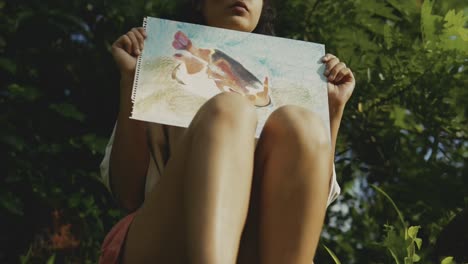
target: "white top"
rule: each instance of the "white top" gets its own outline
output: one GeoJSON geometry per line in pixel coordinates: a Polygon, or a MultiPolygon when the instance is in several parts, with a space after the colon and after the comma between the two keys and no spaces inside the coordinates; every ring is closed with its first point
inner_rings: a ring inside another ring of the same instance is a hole
{"type": "MultiPolygon", "coordinates": [[[[149,164],[146,178],[145,191],[145,198],[148,194],[158,182],[161,176],[170,154],[174,151],[175,142],[177,141],[184,132],[185,128],[164,125],[153,123],[148,123],[148,129],[150,149],[151,151],[149,164]]],[[[102,181],[111,193],[109,178],[109,165],[111,150],[113,145],[115,132],[115,125],[112,134],[105,150],[105,155],[100,165],[102,181]]],[[[335,167],[333,164],[333,173],[330,185],[330,190],[327,203],[327,208],[339,196],[341,189],[336,179],[335,167]]]]}

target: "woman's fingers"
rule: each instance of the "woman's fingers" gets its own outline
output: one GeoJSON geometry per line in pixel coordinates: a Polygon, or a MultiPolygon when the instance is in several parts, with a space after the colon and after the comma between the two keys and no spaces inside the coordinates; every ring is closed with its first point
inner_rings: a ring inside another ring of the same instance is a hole
{"type": "Polygon", "coordinates": [[[324,74],[328,79],[329,81],[337,83],[344,79],[345,77],[350,75],[352,74],[351,70],[347,67],[345,63],[341,62],[340,61],[337,57],[332,54],[326,54],[322,59],[322,60],[326,65],[326,70],[324,74]]]}
{"type": "Polygon", "coordinates": [[[344,78],[351,75],[352,73],[350,69],[346,67],[342,69],[338,72],[338,73],[335,78],[335,82],[339,82],[344,78]]]}
{"type": "Polygon", "coordinates": [[[147,35],[145,29],[141,27],[137,28],[133,28],[126,34],[130,39],[132,43],[132,49],[135,55],[140,55],[144,47],[144,41],[147,35]]]}
{"type": "Polygon", "coordinates": [[[125,34],[121,36],[113,43],[112,48],[112,54],[117,65],[123,75],[133,76],[135,69],[137,59],[136,57],[140,55],[143,48],[144,42],[146,35],[144,28],[133,28],[125,34]]]}
{"type": "Polygon", "coordinates": [[[124,50],[130,55],[140,55],[142,49],[143,49],[144,45],[144,41],[146,37],[146,32],[144,28],[140,27],[141,28],[134,28],[132,29],[128,32],[120,37],[113,45],[113,47],[118,48],[120,48],[124,50]]]}
{"type": "Polygon", "coordinates": [[[328,61],[333,58],[335,58],[337,57],[332,54],[328,53],[322,58],[322,61],[326,63],[328,61]]]}
{"type": "Polygon", "coordinates": [[[134,28],[130,31],[134,33],[135,37],[136,37],[138,42],[138,46],[137,47],[141,50],[143,49],[144,41],[145,37],[144,36],[137,28],[134,28]]]}
{"type": "Polygon", "coordinates": [[[337,81],[337,79],[336,78],[340,71],[343,71],[341,70],[346,69],[346,65],[342,62],[339,62],[333,66],[330,70],[329,72],[328,79],[331,81],[337,81]]]}
{"type": "Polygon", "coordinates": [[[129,37],[132,43],[132,46],[131,50],[132,50],[134,55],[139,55],[140,53],[139,42],[134,32],[132,31],[130,31],[125,35],[129,37]]]}
{"type": "Polygon", "coordinates": [[[147,36],[145,29],[143,27],[140,27],[136,28],[142,35],[145,39],[147,36]]]}
{"type": "Polygon", "coordinates": [[[119,48],[124,50],[128,53],[130,54],[131,53],[132,43],[131,39],[126,35],[122,35],[114,44],[113,46],[116,48],[119,48]]]}
{"type": "Polygon", "coordinates": [[[335,57],[334,57],[330,59],[326,62],[326,67],[325,76],[329,77],[334,67],[340,63],[339,59],[335,57]]]}

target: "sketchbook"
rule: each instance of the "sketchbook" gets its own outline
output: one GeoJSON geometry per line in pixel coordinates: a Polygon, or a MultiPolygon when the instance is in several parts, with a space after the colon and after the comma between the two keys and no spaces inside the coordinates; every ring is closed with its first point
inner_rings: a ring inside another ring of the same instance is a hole
{"type": "Polygon", "coordinates": [[[318,114],[329,129],[327,82],[323,74],[325,66],[320,59],[326,54],[324,45],[315,43],[198,25],[150,17],[145,17],[143,24],[147,34],[143,50],[137,61],[132,97],[133,106],[131,118],[139,120],[175,126],[187,127],[201,106],[212,97],[222,92],[238,93],[244,96],[255,106],[259,120],[256,133],[257,139],[268,117],[277,108],[286,105],[298,105],[318,114]]]}

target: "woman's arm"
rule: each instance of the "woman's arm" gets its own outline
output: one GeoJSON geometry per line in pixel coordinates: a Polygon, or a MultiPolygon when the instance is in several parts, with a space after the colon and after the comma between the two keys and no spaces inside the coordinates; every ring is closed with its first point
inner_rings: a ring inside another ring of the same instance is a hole
{"type": "Polygon", "coordinates": [[[334,157],[335,156],[336,144],[340,125],[344,110],[344,106],[340,107],[337,108],[339,109],[330,109],[330,127],[331,133],[332,153],[332,157],[334,157]]]}
{"type": "Polygon", "coordinates": [[[336,143],[339,129],[345,106],[351,96],[355,86],[355,79],[351,70],[335,56],[331,54],[326,54],[322,60],[326,65],[326,71],[324,73],[328,80],[327,88],[328,88],[329,113],[331,134],[332,150],[332,156],[334,161],[336,143]]]}
{"type": "Polygon", "coordinates": [[[136,211],[143,201],[144,196],[146,177],[149,161],[149,152],[146,128],[146,123],[139,121],[130,119],[132,105],[131,100],[131,95],[136,64],[137,57],[143,48],[143,42],[146,35],[143,28],[134,28],[126,34],[120,37],[112,46],[112,54],[121,73],[120,90],[120,106],[112,150],[110,156],[110,163],[109,178],[111,190],[121,205],[126,209],[130,211],[136,211]]]}

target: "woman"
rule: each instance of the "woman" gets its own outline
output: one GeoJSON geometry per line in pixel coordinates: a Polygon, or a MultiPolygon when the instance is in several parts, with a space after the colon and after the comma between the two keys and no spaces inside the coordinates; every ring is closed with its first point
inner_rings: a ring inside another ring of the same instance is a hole
{"type": "MultiPolygon", "coordinates": [[[[116,225],[106,237],[100,263],[204,263],[311,263],[319,240],[327,206],[335,199],[339,192],[333,165],[333,157],[338,130],[345,105],[352,93],[355,83],[351,70],[335,56],[328,54],[324,57],[328,86],[332,145],[328,140],[330,132],[316,114],[295,106],[284,106],[273,112],[267,121],[257,144],[253,137],[257,121],[254,108],[245,97],[231,93],[222,93],[207,101],[200,109],[187,129],[147,123],[129,119],[131,108],[130,96],[137,57],[141,52],[146,34],[143,28],[134,28],[115,42],[112,47],[112,53],[121,72],[120,92],[121,96],[118,120],[102,164],[104,180],[123,207],[132,213],[116,225]]],[[[243,31],[272,34],[268,0],[205,0],[192,2],[201,23],[211,26],[243,31]]]]}

